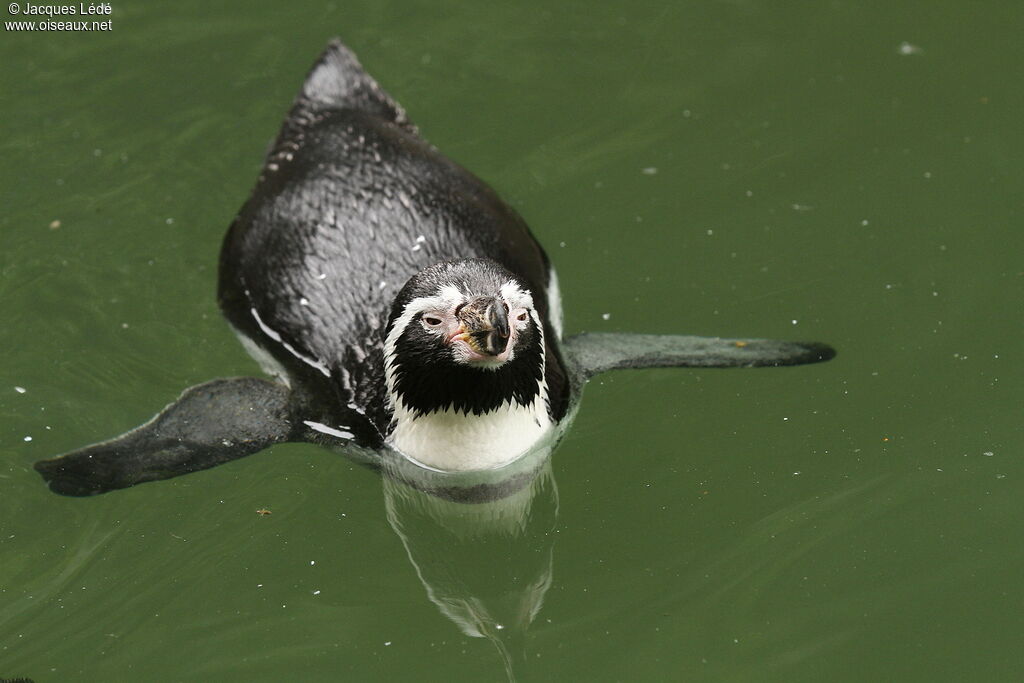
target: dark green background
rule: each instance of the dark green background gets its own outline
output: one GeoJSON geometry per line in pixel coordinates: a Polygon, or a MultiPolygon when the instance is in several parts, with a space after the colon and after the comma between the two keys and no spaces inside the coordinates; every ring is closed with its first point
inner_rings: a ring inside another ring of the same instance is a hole
{"type": "Polygon", "coordinates": [[[310,64],[330,36],[340,35],[439,148],[489,181],[526,217],[561,273],[568,328],[818,339],[835,344],[841,355],[828,365],[781,370],[624,372],[591,384],[571,434],[553,458],[561,498],[552,587],[530,634],[524,680],[667,681],[1017,681],[1024,677],[1022,352],[1023,8],[1012,2],[538,2],[245,2],[232,8],[193,0],[161,3],[115,0],[112,32],[51,34],[4,31],[0,39],[0,351],[0,674],[44,681],[504,680],[494,647],[463,635],[430,603],[384,513],[379,477],[312,446],[289,445],[203,473],[87,500],[51,495],[30,463],[138,425],[189,385],[214,377],[258,373],[219,316],[214,297],[218,242],[254,182],[262,155],[310,64]]]}

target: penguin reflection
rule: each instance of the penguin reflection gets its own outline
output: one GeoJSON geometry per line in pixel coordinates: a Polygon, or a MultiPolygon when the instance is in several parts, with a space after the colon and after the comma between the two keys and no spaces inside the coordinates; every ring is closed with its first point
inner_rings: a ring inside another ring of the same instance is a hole
{"type": "Polygon", "coordinates": [[[486,638],[498,648],[511,681],[525,658],[527,630],[541,608],[552,579],[554,532],[558,511],[558,493],[550,462],[551,446],[535,450],[509,466],[495,470],[460,473],[427,470],[394,453],[384,459],[382,474],[388,520],[401,540],[430,600],[467,636],[486,638]]]}

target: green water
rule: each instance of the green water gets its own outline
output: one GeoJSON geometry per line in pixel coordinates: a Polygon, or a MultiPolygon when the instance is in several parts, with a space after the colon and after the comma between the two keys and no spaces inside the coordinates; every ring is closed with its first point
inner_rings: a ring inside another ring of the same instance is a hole
{"type": "Polygon", "coordinates": [[[506,680],[505,666],[494,644],[465,634],[428,596],[460,589],[465,599],[500,591],[506,576],[537,584],[532,627],[512,645],[518,679],[561,681],[1017,681],[1024,678],[1024,460],[1022,339],[1022,9],[1012,2],[881,2],[474,3],[426,2],[211,3],[114,1],[110,33],[4,33],[0,39],[2,138],[0,252],[0,674],[49,681],[506,680]],[[450,537],[426,523],[394,525],[397,498],[377,475],[312,446],[291,444],[205,472],[84,500],[48,493],[30,463],[139,425],[188,386],[215,377],[259,373],[221,319],[214,300],[216,257],[222,234],[254,182],[263,153],[312,59],[332,35],[341,35],[438,147],[485,178],[525,215],[560,271],[569,332],[589,329],[828,340],[841,354],[827,365],[778,370],[621,372],[592,383],[517,543],[475,542],[471,530],[450,537]],[[472,581],[440,576],[454,554],[472,581]]]}

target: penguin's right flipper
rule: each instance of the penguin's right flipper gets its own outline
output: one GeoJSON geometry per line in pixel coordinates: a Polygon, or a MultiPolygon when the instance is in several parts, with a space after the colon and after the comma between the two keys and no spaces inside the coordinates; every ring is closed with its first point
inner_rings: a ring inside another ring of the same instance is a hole
{"type": "Polygon", "coordinates": [[[297,431],[289,414],[290,392],[284,385],[257,378],[232,378],[214,380],[188,389],[175,401],[148,422],[116,438],[35,463],[35,468],[56,493],[74,496],[93,495],[150,481],[170,478],[211,467],[255,453],[273,444],[289,440],[297,431]]]}
{"type": "Polygon", "coordinates": [[[835,350],[826,344],[815,342],[795,342],[761,339],[726,339],[715,337],[605,333],[583,333],[568,338],[565,343],[567,354],[572,357],[584,379],[613,369],[673,367],[714,368],[741,367],[773,367],[797,365],[827,361],[835,356],[835,350]]]}

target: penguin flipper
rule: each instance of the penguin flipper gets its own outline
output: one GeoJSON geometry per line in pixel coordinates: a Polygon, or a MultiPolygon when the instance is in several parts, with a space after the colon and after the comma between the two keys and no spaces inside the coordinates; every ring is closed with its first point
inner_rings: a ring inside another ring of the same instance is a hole
{"type": "Polygon", "coordinates": [[[749,367],[774,367],[807,364],[826,361],[835,356],[835,350],[826,344],[815,342],[796,342],[760,339],[726,339],[715,337],[605,333],[583,333],[568,338],[565,343],[566,354],[573,358],[580,373],[586,378],[609,370],[631,368],[681,367],[708,368],[749,367]]]}
{"type": "Polygon", "coordinates": [[[257,378],[232,378],[215,380],[186,389],[179,398],[146,423],[118,437],[49,459],[36,462],[34,466],[55,493],[73,496],[93,495],[150,481],[170,478],[211,467],[255,453],[275,443],[286,441],[299,432],[293,429],[289,413],[290,391],[283,385],[257,378]]]}

